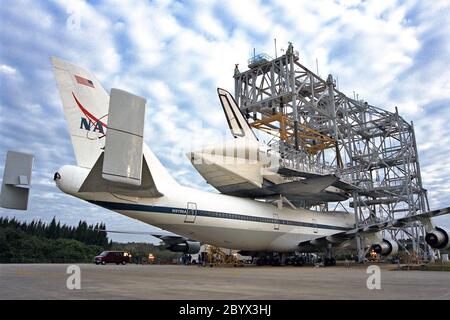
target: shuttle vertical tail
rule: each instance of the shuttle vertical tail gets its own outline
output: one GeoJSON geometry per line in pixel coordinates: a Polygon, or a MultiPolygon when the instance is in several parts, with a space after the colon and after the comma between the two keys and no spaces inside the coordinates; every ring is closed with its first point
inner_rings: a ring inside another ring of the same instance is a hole
{"type": "Polygon", "coordinates": [[[78,166],[88,168],[92,168],[101,153],[104,146],[104,139],[103,138],[106,133],[109,104],[109,96],[94,75],[90,72],[80,67],[68,62],[52,56],[51,60],[54,74],[56,79],[62,102],[67,123],[73,146],[76,159],[78,166]]]}
{"type": "Polygon", "coordinates": [[[244,138],[254,140],[258,140],[255,134],[247,121],[237,105],[235,100],[231,94],[227,91],[223,89],[219,88],[217,90],[219,98],[225,114],[230,130],[232,134],[235,138],[244,138]]]}

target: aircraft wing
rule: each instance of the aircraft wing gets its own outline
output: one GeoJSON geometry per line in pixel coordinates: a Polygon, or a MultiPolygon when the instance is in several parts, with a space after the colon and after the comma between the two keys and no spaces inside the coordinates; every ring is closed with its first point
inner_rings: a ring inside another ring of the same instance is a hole
{"type": "Polygon", "coordinates": [[[191,239],[169,232],[165,231],[161,232],[156,231],[152,232],[127,231],[117,230],[111,230],[93,229],[96,231],[106,232],[113,233],[130,234],[134,234],[147,235],[155,237],[162,241],[158,246],[158,247],[174,252],[184,253],[195,254],[199,252],[201,248],[201,242],[191,239]]]}
{"type": "Polygon", "coordinates": [[[142,235],[146,235],[155,237],[163,241],[165,244],[170,245],[181,243],[185,241],[196,241],[167,231],[160,232],[156,231],[150,232],[132,231],[118,230],[112,230],[94,229],[94,231],[97,231],[109,233],[127,234],[142,235]]]}
{"type": "Polygon", "coordinates": [[[430,225],[429,220],[430,218],[450,213],[450,206],[445,208],[431,211],[415,215],[403,217],[398,219],[370,224],[331,235],[318,238],[310,241],[306,241],[299,243],[299,247],[310,247],[312,246],[325,247],[329,245],[339,244],[345,241],[353,239],[357,236],[368,236],[372,234],[388,228],[395,228],[404,226],[416,221],[420,221],[423,222],[426,228],[430,225]]]}

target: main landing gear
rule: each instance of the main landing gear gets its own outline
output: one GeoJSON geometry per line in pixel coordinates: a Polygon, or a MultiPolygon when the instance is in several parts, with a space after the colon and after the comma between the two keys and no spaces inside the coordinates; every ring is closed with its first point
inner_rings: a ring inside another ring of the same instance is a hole
{"type": "Polygon", "coordinates": [[[327,248],[325,254],[324,262],[324,266],[334,266],[336,265],[336,261],[334,257],[332,256],[332,252],[331,248],[327,248]]]}
{"type": "Polygon", "coordinates": [[[295,254],[282,253],[272,252],[274,253],[269,253],[256,257],[256,265],[261,266],[269,266],[267,265],[274,266],[302,266],[308,263],[308,259],[304,256],[295,254]]]}
{"type": "Polygon", "coordinates": [[[325,258],[324,261],[324,266],[334,266],[336,265],[336,261],[335,258],[331,257],[332,258],[325,258]]]}

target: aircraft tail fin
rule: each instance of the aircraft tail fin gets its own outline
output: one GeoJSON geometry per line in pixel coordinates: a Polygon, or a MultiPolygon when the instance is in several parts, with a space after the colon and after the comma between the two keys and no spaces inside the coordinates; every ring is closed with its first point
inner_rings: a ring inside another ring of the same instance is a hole
{"type": "Polygon", "coordinates": [[[230,93],[224,89],[218,88],[217,90],[219,98],[225,114],[232,135],[236,138],[240,137],[254,140],[258,140],[255,134],[247,121],[237,105],[236,101],[230,93]]]}
{"type": "Polygon", "coordinates": [[[88,168],[92,168],[99,157],[101,153],[105,143],[103,138],[106,132],[108,111],[109,107],[109,95],[91,72],[64,60],[55,57],[51,57],[52,65],[62,102],[70,136],[73,146],[76,159],[78,166],[88,168]]]}
{"type": "MultiPolygon", "coordinates": [[[[107,131],[108,116],[110,105],[110,96],[92,73],[67,61],[52,56],[51,60],[62,102],[65,116],[72,142],[78,167],[90,169],[89,173],[79,192],[114,192],[125,195],[131,195],[145,197],[158,197],[162,195],[161,191],[171,190],[178,184],[151,151],[145,143],[142,145],[143,149],[144,165],[142,169],[143,178],[139,186],[134,186],[108,181],[102,176],[104,169],[104,150],[107,131]]],[[[114,125],[112,117],[110,130],[114,130],[114,125]]],[[[123,103],[122,100],[116,103],[123,103]]],[[[116,160],[120,162],[121,158],[116,160]]]]}

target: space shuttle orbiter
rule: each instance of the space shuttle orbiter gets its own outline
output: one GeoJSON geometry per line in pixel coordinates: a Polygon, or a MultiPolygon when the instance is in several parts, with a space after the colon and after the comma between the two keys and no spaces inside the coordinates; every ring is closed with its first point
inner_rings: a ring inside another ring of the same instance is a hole
{"type": "Polygon", "coordinates": [[[217,145],[190,152],[188,155],[192,164],[208,183],[224,194],[243,197],[273,199],[277,198],[281,195],[295,205],[312,205],[325,202],[342,201],[348,199],[354,186],[342,180],[334,174],[327,174],[316,172],[304,171],[283,165],[279,153],[259,141],[247,120],[240,110],[233,96],[226,90],[219,88],[217,91],[230,131],[234,138],[217,145]]]}

